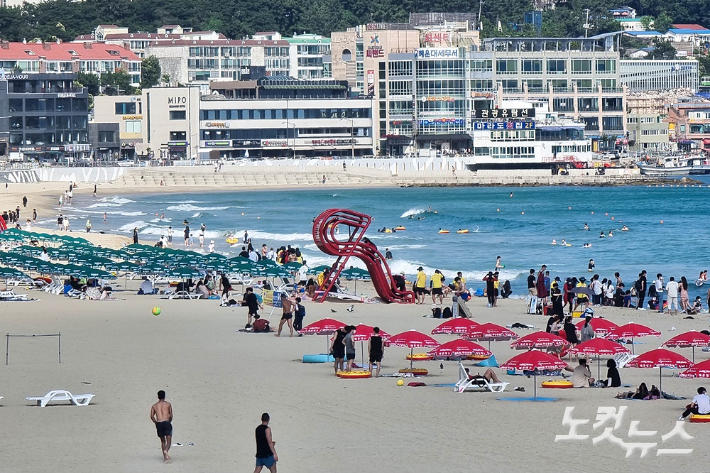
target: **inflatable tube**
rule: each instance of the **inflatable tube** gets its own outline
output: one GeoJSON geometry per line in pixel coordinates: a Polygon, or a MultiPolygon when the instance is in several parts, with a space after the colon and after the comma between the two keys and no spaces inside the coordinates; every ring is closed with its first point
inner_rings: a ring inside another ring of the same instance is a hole
{"type": "Polygon", "coordinates": [[[419,368],[407,368],[403,369],[400,369],[399,372],[403,374],[410,373],[416,376],[424,376],[428,375],[428,370],[419,368]]]}
{"type": "Polygon", "coordinates": [[[441,234],[448,234],[451,233],[447,230],[439,230],[438,233],[441,234]]]}
{"type": "Polygon", "coordinates": [[[402,231],[406,230],[407,229],[403,226],[398,226],[393,228],[395,229],[393,230],[402,231]]]}
{"type": "Polygon", "coordinates": [[[411,355],[406,355],[406,359],[408,360],[419,361],[425,361],[432,360],[434,356],[431,356],[425,353],[415,353],[411,355]]]}
{"type": "Polygon", "coordinates": [[[568,389],[573,387],[572,382],[564,380],[551,380],[540,383],[543,388],[564,389],[568,389]]]}
{"type": "Polygon", "coordinates": [[[699,414],[692,414],[689,419],[689,422],[694,423],[710,423],[710,414],[703,415],[699,414]]]}
{"type": "Polygon", "coordinates": [[[338,371],[337,376],[344,379],[354,379],[369,378],[373,375],[368,371],[349,371],[351,372],[343,371],[338,371]]]}
{"type": "Polygon", "coordinates": [[[457,230],[456,234],[465,234],[469,233],[469,230],[467,229],[460,229],[462,230],[457,230]]]}
{"type": "Polygon", "coordinates": [[[698,288],[699,287],[703,286],[704,282],[704,281],[699,279],[695,281],[695,284],[698,288]]]}
{"type": "Polygon", "coordinates": [[[335,361],[332,355],[326,354],[307,354],[303,356],[302,361],[304,363],[322,363],[333,362],[335,361]]]}
{"type": "Polygon", "coordinates": [[[392,233],[392,230],[390,229],[385,229],[383,233],[392,233]]]}
{"type": "Polygon", "coordinates": [[[239,239],[234,237],[230,237],[232,238],[227,238],[226,241],[230,245],[239,243],[239,239]]]}
{"type": "Polygon", "coordinates": [[[468,360],[474,360],[481,361],[490,358],[490,355],[487,356],[483,355],[470,355],[465,358],[468,360]]]}

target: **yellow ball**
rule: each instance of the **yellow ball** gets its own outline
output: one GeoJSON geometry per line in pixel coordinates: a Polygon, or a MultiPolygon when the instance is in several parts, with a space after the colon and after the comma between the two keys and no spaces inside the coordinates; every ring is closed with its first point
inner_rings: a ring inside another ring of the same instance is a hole
{"type": "Polygon", "coordinates": [[[400,379],[400,380],[397,381],[397,385],[399,386],[403,386],[404,385],[404,381],[400,379]]]}
{"type": "Polygon", "coordinates": [[[152,309],[153,316],[157,316],[161,314],[161,309],[157,306],[152,309]]]}

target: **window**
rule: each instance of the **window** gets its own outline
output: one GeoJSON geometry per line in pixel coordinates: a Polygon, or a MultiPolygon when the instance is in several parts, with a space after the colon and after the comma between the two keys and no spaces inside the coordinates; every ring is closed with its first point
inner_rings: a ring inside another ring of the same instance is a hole
{"type": "Polygon", "coordinates": [[[115,105],[115,115],[127,115],[136,114],[136,102],[116,102],[115,105]]]}
{"type": "Polygon", "coordinates": [[[522,62],[522,73],[525,74],[542,73],[542,60],[531,60],[523,59],[522,62]]]}
{"type": "Polygon", "coordinates": [[[492,71],[492,60],[471,60],[469,63],[471,71],[476,71],[487,72],[492,71]]]}
{"type": "Polygon", "coordinates": [[[126,122],[125,120],[126,128],[126,133],[133,133],[138,134],[142,132],[142,122],[139,120],[127,120],[126,122]]]}
{"type": "Polygon", "coordinates": [[[572,74],[590,74],[592,70],[592,61],[587,59],[573,59],[571,62],[571,70],[572,74]]]}
{"type": "Polygon", "coordinates": [[[566,73],[566,60],[562,59],[552,59],[547,61],[547,74],[562,74],[566,73]]]}
{"type": "Polygon", "coordinates": [[[598,102],[598,98],[578,98],[578,112],[595,112],[599,110],[598,102]]]}
{"type": "Polygon", "coordinates": [[[514,74],[518,72],[518,63],[516,59],[498,59],[496,67],[497,73],[502,74],[514,74]]]}
{"type": "Polygon", "coordinates": [[[185,141],[186,139],[186,132],[182,131],[171,131],[170,134],[170,141],[185,141]]]}
{"type": "Polygon", "coordinates": [[[602,60],[604,59],[598,59],[596,62],[596,69],[597,73],[614,74],[616,71],[616,61],[612,59],[602,60]]]}
{"type": "Polygon", "coordinates": [[[111,143],[115,142],[115,132],[113,131],[99,131],[98,136],[98,141],[101,143],[111,143]]]}
{"type": "Polygon", "coordinates": [[[554,79],[550,81],[550,85],[555,89],[566,89],[568,88],[568,84],[567,80],[561,79],[554,79]]]}
{"type": "Polygon", "coordinates": [[[182,110],[184,111],[170,111],[170,120],[185,120],[186,118],[186,111],[182,110]]]}

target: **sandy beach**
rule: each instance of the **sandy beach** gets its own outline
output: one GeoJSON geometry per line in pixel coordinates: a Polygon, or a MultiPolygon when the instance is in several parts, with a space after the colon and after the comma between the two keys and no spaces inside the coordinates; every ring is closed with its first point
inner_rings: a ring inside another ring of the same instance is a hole
{"type": "MultiPolygon", "coordinates": [[[[455,362],[419,362],[430,371],[425,387],[397,387],[395,378],[345,380],[334,378],[331,364],[302,364],[301,355],[324,352],[326,337],[277,338],[272,335],[236,332],[246,324],[246,308],[220,308],[217,301],[160,300],[158,296],[136,296],[133,291],[116,291],[119,301],[81,301],[29,290],[42,301],[3,303],[3,332],[14,334],[62,333],[62,363],[58,364],[56,339],[11,339],[9,366],[3,366],[0,411],[5,429],[3,472],[51,471],[212,472],[251,471],[254,463],[254,431],[262,412],[270,412],[280,471],[307,472],[323,470],[356,471],[433,471],[467,469],[481,460],[491,472],[523,468],[527,471],[607,471],[622,466],[661,472],[678,464],[678,458],[655,457],[655,449],[645,458],[624,458],[624,450],[605,441],[593,446],[591,439],[602,433],[591,428],[599,406],[629,406],[617,436],[629,442],[628,431],[631,420],[641,421],[639,429],[659,431],[652,443],[671,430],[687,401],[625,401],[614,399],[617,389],[540,390],[537,394],[560,397],[558,402],[504,402],[497,399],[532,395],[533,378],[510,376],[496,368],[500,378],[511,383],[505,393],[453,393],[453,388],[430,385],[455,383],[458,374],[455,362]],[[164,389],[175,410],[174,433],[171,464],[163,465],[157,435],[147,415],[159,389],[164,389]],[[42,394],[55,388],[97,395],[88,407],[61,405],[40,409],[23,398],[42,394]],[[578,430],[590,439],[555,443],[555,436],[569,431],[561,422],[566,406],[575,406],[574,417],[592,419],[578,430]],[[162,307],[161,316],[151,315],[152,306],[162,307]],[[514,386],[525,387],[526,393],[512,392],[514,386]]],[[[345,303],[307,304],[306,324],[328,315],[348,323],[378,325],[391,334],[414,328],[429,333],[441,321],[424,317],[430,306],[358,304],[350,314],[345,303]]],[[[636,353],[658,347],[661,342],[682,331],[706,327],[707,314],[693,320],[625,309],[600,308],[597,313],[617,323],[642,322],[662,331],[661,339],[642,338],[636,353]]],[[[547,317],[526,315],[522,300],[506,300],[496,309],[487,309],[483,298],[471,302],[475,320],[507,324],[518,322],[544,327],[547,317]]],[[[686,467],[705,465],[708,456],[702,447],[709,428],[701,424],[684,424],[693,441],[669,440],[662,448],[694,448],[693,453],[680,459],[686,467]]],[[[663,390],[691,397],[702,381],[670,377],[671,370],[664,370],[663,390]]],[[[658,384],[658,369],[621,369],[623,385],[658,384]]],[[[392,373],[408,365],[405,347],[387,349],[382,373],[392,373]]],[[[500,363],[520,352],[510,349],[507,342],[494,342],[491,349],[500,363]]],[[[710,357],[696,349],[697,361],[710,357]]],[[[441,343],[455,337],[436,336],[441,343]]],[[[689,348],[679,350],[690,358],[689,348]]],[[[277,310],[270,320],[277,324],[277,310]]],[[[596,360],[591,366],[596,377],[596,360]]]]}
{"type": "MultiPolygon", "coordinates": [[[[455,362],[417,362],[430,371],[423,387],[397,387],[396,378],[345,380],[334,377],[331,364],[302,364],[302,355],[325,352],[326,338],[318,335],[295,338],[237,332],[246,322],[246,308],[220,308],[217,301],[162,300],[157,296],[136,296],[137,281],[129,281],[129,290],[124,290],[122,277],[114,283],[119,301],[75,300],[34,290],[17,290],[41,301],[1,303],[2,332],[13,334],[62,334],[62,364],[58,363],[56,338],[11,338],[9,365],[1,367],[0,417],[5,427],[3,472],[115,472],[209,472],[252,471],[254,466],[254,432],[262,412],[270,412],[280,471],[307,472],[326,470],[353,472],[378,470],[424,472],[481,468],[498,473],[523,468],[529,472],[624,470],[665,471],[678,465],[702,470],[709,458],[703,447],[710,428],[702,424],[684,424],[684,431],[696,438],[661,440],[674,426],[688,400],[626,401],[613,398],[619,390],[634,390],[639,383],[658,384],[658,369],[621,369],[622,383],[629,388],[548,390],[538,388],[538,395],[558,397],[556,402],[507,402],[500,399],[532,396],[535,379],[494,370],[509,386],[504,394],[452,392],[459,373],[455,362]],[[593,429],[598,408],[629,406],[614,435],[626,442],[658,442],[643,459],[636,450],[627,460],[624,449],[605,440],[593,445],[592,440],[603,433],[603,426],[593,429]],[[164,464],[149,412],[159,389],[164,389],[175,411],[173,444],[171,464],[164,464]],[[89,407],[58,405],[42,409],[24,399],[55,389],[96,394],[89,407]],[[556,442],[554,437],[570,432],[562,423],[565,407],[575,407],[574,417],[591,420],[577,430],[588,439],[556,442]],[[689,455],[656,457],[657,448],[694,449],[689,455]],[[630,422],[639,420],[638,430],[657,431],[650,437],[629,437],[630,422]],[[154,305],[163,309],[160,317],[150,314],[154,305]],[[525,392],[512,391],[515,386],[525,387],[525,392]]],[[[430,318],[430,305],[356,304],[352,314],[346,310],[350,303],[330,302],[319,304],[308,302],[305,324],[330,316],[347,323],[377,325],[391,334],[415,328],[427,334],[442,321],[430,318]]],[[[662,332],[661,338],[637,338],[636,353],[648,351],[682,331],[708,329],[708,313],[689,320],[678,316],[604,307],[595,312],[618,324],[637,321],[662,332]]],[[[56,200],[67,183],[10,184],[9,194],[0,194],[0,209],[15,208],[27,194],[29,209],[23,209],[22,220],[36,207],[41,215],[56,215],[56,200]]],[[[523,300],[503,300],[498,308],[488,309],[484,298],[475,298],[469,303],[476,321],[506,325],[520,322],[544,329],[548,317],[527,315],[523,300]]],[[[698,387],[709,383],[670,376],[678,370],[663,370],[663,391],[691,398],[698,387]]],[[[84,222],[72,221],[73,234],[107,246],[120,247],[127,237],[83,231],[84,222]]],[[[394,347],[386,350],[382,372],[388,375],[408,366],[407,349],[394,347]]],[[[500,364],[520,352],[510,349],[509,342],[492,342],[491,348],[500,364]]],[[[127,192],[155,192],[153,187],[110,189],[110,195],[127,192]]],[[[375,296],[373,288],[358,281],[358,291],[375,296]]],[[[93,186],[81,185],[74,195],[92,194],[93,186]]],[[[710,354],[696,349],[696,362],[710,358],[710,354]]],[[[280,317],[277,309],[269,319],[275,327],[280,317]]],[[[673,349],[690,359],[691,349],[673,349]]],[[[473,373],[486,370],[465,362],[473,373]]],[[[435,336],[440,343],[456,337],[435,336]]],[[[522,336],[533,330],[515,330],[522,336]]],[[[596,377],[596,359],[590,369],[596,377]]]]}

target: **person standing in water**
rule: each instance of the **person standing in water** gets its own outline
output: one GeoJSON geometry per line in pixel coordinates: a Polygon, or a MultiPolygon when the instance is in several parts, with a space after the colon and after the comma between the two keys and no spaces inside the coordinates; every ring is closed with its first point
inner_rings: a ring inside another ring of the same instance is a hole
{"type": "Polygon", "coordinates": [[[138,244],[138,228],[136,227],[134,227],[133,234],[133,242],[134,244],[138,244]]]}
{"type": "Polygon", "coordinates": [[[158,398],[158,402],[154,404],[151,408],[150,416],[151,420],[156,426],[157,434],[161,441],[161,449],[165,462],[169,461],[171,458],[168,453],[171,446],[172,434],[172,428],[173,412],[171,403],[165,401],[165,391],[161,390],[157,392],[158,398]]]}

